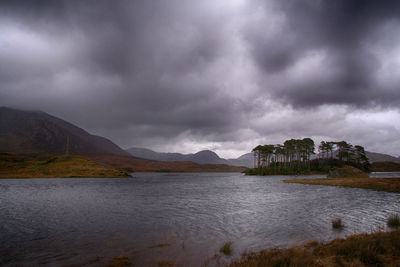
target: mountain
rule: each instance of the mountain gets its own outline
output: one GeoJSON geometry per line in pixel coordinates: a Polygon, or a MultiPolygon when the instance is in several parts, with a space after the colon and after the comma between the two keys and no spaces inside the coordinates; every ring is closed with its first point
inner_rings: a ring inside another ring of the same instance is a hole
{"type": "MultiPolygon", "coordinates": [[[[63,176],[64,174],[53,174],[48,171],[55,167],[64,164],[67,157],[60,160],[52,155],[65,155],[67,150],[70,155],[81,155],[83,159],[87,159],[100,173],[92,175],[99,177],[102,172],[106,177],[110,175],[97,166],[101,166],[107,169],[113,168],[118,173],[123,173],[135,171],[180,172],[242,172],[244,168],[229,166],[225,164],[201,164],[189,161],[181,162],[187,159],[203,163],[207,162],[220,163],[226,163],[225,160],[219,158],[214,152],[204,151],[194,154],[185,155],[177,153],[161,153],[161,157],[167,157],[175,162],[169,162],[141,159],[145,157],[156,157],[159,153],[145,149],[135,149],[136,153],[142,158],[133,157],[108,139],[91,134],[80,128],[70,123],[40,111],[26,111],[8,108],[0,106],[0,157],[0,164],[6,164],[8,173],[3,174],[7,177],[11,177],[10,172],[14,175],[19,175],[25,177],[43,177],[50,175],[63,176]],[[16,162],[20,162],[19,156],[29,159],[29,169],[24,168],[26,164],[18,165],[16,170],[9,168],[14,161],[13,157],[17,157],[16,162]],[[93,161],[101,165],[93,165],[93,161]],[[50,160],[42,157],[49,156],[50,160]],[[42,154],[53,154],[47,156],[42,154]],[[43,169],[43,173],[38,172],[43,169]]],[[[73,160],[68,163],[68,169],[73,171],[67,175],[76,176],[83,176],[79,171],[90,171],[82,161],[73,160]]]]}
{"type": "Polygon", "coordinates": [[[369,159],[371,163],[376,162],[389,162],[400,163],[400,158],[385,154],[373,152],[366,151],[366,154],[369,159]]]}
{"type": "Polygon", "coordinates": [[[187,160],[193,162],[201,164],[228,164],[229,166],[229,162],[226,160],[219,157],[215,152],[208,150],[204,150],[194,154],[188,155],[188,156],[187,160]]]}
{"type": "MultiPolygon", "coordinates": [[[[366,155],[371,163],[378,162],[391,162],[400,163],[400,158],[395,157],[387,154],[365,151],[366,155]]],[[[322,156],[322,153],[318,153],[320,154],[316,154],[311,158],[317,158],[322,156]]],[[[332,153],[334,153],[334,158],[338,158],[337,156],[338,150],[336,150],[332,153]]]]}
{"type": "Polygon", "coordinates": [[[183,154],[177,153],[166,153],[156,152],[152,150],[144,148],[138,148],[135,147],[125,150],[131,155],[135,157],[146,159],[161,161],[185,161],[185,157],[188,156],[183,154]]]}
{"type": "Polygon", "coordinates": [[[161,161],[167,162],[180,161],[185,161],[194,162],[200,164],[225,164],[233,166],[244,167],[252,167],[254,163],[253,154],[249,153],[243,155],[238,158],[234,159],[224,159],[220,157],[213,151],[207,150],[200,151],[194,154],[168,153],[157,152],[146,148],[140,148],[135,147],[125,150],[130,153],[132,156],[145,159],[161,161]]]}
{"type": "Polygon", "coordinates": [[[254,165],[254,157],[253,153],[246,153],[235,159],[228,159],[230,165],[235,166],[242,166],[252,168],[254,165]]]}
{"type": "Polygon", "coordinates": [[[3,107],[0,107],[0,152],[5,152],[17,154],[50,154],[63,155],[68,150],[69,154],[80,155],[111,155],[130,156],[128,153],[106,138],[90,134],[84,130],[70,123],[40,111],[26,111],[3,107]]]}
{"type": "Polygon", "coordinates": [[[226,160],[219,157],[216,153],[209,150],[205,150],[192,154],[171,153],[167,153],[157,152],[149,149],[143,148],[138,148],[134,147],[126,150],[126,151],[135,157],[152,160],[163,161],[168,162],[181,161],[185,161],[194,162],[200,164],[230,164],[230,162],[226,160]]]}
{"type": "MultiPolygon", "coordinates": [[[[147,159],[162,161],[188,161],[197,163],[202,164],[225,164],[233,166],[244,167],[252,168],[254,164],[254,157],[253,153],[248,153],[244,154],[237,158],[225,159],[221,158],[214,152],[207,150],[201,151],[197,153],[193,154],[165,153],[156,152],[152,150],[144,148],[132,148],[127,150],[132,156],[147,159]]],[[[371,163],[378,162],[391,162],[400,163],[400,158],[398,158],[385,154],[378,153],[366,151],[366,155],[370,160],[371,163]]],[[[318,158],[319,154],[315,154],[310,158],[314,159],[318,158]]]]}
{"type": "Polygon", "coordinates": [[[185,161],[194,162],[200,164],[225,164],[233,166],[246,167],[252,167],[254,163],[253,162],[253,153],[248,153],[243,155],[236,159],[224,159],[220,157],[213,151],[207,150],[200,151],[194,154],[168,153],[157,152],[146,148],[140,148],[135,147],[125,150],[130,153],[132,156],[145,159],[161,161],[169,162],[178,161],[185,161]]]}

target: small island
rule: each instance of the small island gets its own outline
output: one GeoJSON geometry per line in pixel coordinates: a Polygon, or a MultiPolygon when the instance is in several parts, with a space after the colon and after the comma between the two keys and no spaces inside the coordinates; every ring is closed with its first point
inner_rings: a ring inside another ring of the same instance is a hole
{"type": "Polygon", "coordinates": [[[286,175],[309,174],[320,174],[327,175],[327,178],[292,179],[284,180],[285,183],[294,183],[314,185],[326,185],[368,189],[372,190],[389,192],[400,193],[400,178],[370,178],[368,174],[371,170],[371,165],[363,147],[358,145],[354,146],[345,141],[335,142],[329,142],[323,141],[319,144],[318,149],[319,153],[315,156],[314,147],[315,149],[314,141],[310,138],[292,139],[285,141],[283,145],[259,145],[253,149],[254,157],[254,168],[246,170],[246,175],[286,175]]]}
{"type": "Polygon", "coordinates": [[[245,173],[249,175],[286,175],[309,174],[327,174],[332,168],[337,167],[352,166],[365,172],[370,172],[370,164],[364,148],[358,144],[354,146],[346,141],[334,142],[328,142],[322,141],[318,147],[319,153],[315,156],[315,142],[310,138],[294,139],[286,140],[283,144],[271,145],[259,145],[252,150],[254,155],[254,168],[248,169],[245,173]]]}

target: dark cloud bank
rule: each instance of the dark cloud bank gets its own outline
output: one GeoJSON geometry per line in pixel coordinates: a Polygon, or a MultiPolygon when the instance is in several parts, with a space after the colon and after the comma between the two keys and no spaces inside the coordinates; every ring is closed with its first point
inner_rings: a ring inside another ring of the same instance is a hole
{"type": "Polygon", "coordinates": [[[123,147],[142,146],[166,151],[193,152],[199,149],[213,149],[223,156],[235,156],[250,149],[259,142],[272,143],[281,142],[286,138],[310,136],[316,139],[345,139],[365,146],[370,150],[398,155],[400,146],[400,87],[400,1],[249,1],[239,0],[211,1],[0,1],[0,105],[31,109],[40,109],[70,121],[90,131],[110,138],[123,147]]]}

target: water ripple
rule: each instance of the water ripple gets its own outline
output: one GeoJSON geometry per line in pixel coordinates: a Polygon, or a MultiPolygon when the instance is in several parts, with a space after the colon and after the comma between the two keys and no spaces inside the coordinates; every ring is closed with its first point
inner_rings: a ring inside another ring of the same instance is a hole
{"type": "Polygon", "coordinates": [[[0,264],[7,262],[12,265],[37,264],[52,265],[81,263],[98,255],[118,256],[130,250],[139,250],[144,260],[153,254],[148,247],[158,243],[170,243],[159,255],[180,259],[187,265],[199,266],[227,240],[233,241],[236,256],[245,250],[254,250],[263,248],[292,246],[312,240],[325,241],[355,233],[370,232],[379,228],[386,229],[386,220],[389,215],[400,211],[400,200],[398,194],[359,189],[291,184],[281,182],[289,177],[277,176],[266,177],[246,176],[237,173],[177,174],[134,173],[134,179],[46,179],[18,180],[14,179],[0,180],[0,264]],[[331,220],[338,217],[342,218],[345,227],[342,232],[332,231],[331,220]]]}

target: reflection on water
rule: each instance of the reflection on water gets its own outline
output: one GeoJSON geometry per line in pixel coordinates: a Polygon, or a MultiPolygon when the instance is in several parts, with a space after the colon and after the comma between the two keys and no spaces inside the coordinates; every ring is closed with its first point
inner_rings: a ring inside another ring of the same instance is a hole
{"type": "Polygon", "coordinates": [[[371,174],[370,172],[370,177],[377,178],[399,178],[400,176],[400,172],[372,172],[371,174]]]}
{"type": "MultiPolygon", "coordinates": [[[[369,232],[385,226],[387,215],[400,211],[400,199],[398,194],[359,189],[282,183],[284,176],[246,176],[236,173],[179,174],[133,173],[134,178],[116,179],[13,179],[0,180],[0,263],[28,265],[46,264],[50,266],[91,263],[101,265],[117,256],[126,256],[131,260],[145,266],[157,265],[159,260],[171,260],[183,266],[199,266],[215,254],[223,243],[229,240],[233,242],[234,258],[246,250],[252,251],[264,248],[293,246],[312,240],[324,241],[354,233],[369,232]],[[340,216],[346,226],[341,233],[331,229],[331,220],[340,216]]],[[[223,262],[229,260],[223,257],[218,261],[223,262]]]]}

